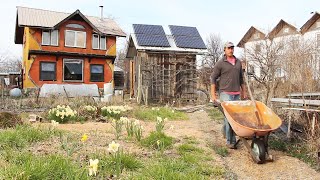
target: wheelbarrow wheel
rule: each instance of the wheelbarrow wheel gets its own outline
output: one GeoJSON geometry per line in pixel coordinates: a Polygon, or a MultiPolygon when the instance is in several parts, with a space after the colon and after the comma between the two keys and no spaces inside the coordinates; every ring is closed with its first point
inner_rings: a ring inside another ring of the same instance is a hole
{"type": "Polygon", "coordinates": [[[266,160],[266,148],[264,142],[262,140],[256,139],[257,140],[253,140],[251,146],[251,150],[253,153],[252,157],[256,163],[261,164],[265,162],[266,160]]]}

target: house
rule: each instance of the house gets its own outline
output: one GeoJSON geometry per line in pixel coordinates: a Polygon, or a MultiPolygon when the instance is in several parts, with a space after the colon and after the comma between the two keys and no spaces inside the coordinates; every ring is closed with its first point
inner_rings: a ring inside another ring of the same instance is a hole
{"type": "MultiPolygon", "coordinates": [[[[263,76],[262,74],[263,68],[262,70],[262,65],[268,62],[259,62],[263,59],[274,58],[274,60],[278,59],[275,55],[287,54],[283,52],[289,48],[294,44],[298,44],[302,39],[301,33],[298,28],[287,22],[281,19],[277,24],[270,32],[266,34],[252,26],[243,37],[240,41],[237,46],[243,48],[244,48],[244,55],[248,63],[248,72],[254,72],[255,76],[259,77],[263,76]],[[267,54],[271,57],[257,57],[260,55],[267,54]],[[263,52],[268,50],[269,52],[263,52]]],[[[279,60],[276,62],[272,62],[272,66],[275,66],[275,77],[285,77],[286,73],[284,69],[287,69],[286,65],[283,60],[283,58],[278,58],[279,60]]]]}
{"type": "Polygon", "coordinates": [[[125,71],[130,72],[125,84],[129,84],[128,90],[131,97],[136,97],[139,103],[142,99],[146,102],[150,99],[151,100],[163,102],[172,102],[176,100],[192,101],[197,99],[197,81],[198,79],[196,67],[196,56],[207,52],[207,49],[197,29],[193,27],[170,25],[169,28],[171,33],[170,35],[166,34],[162,26],[160,25],[133,24],[133,28],[134,32],[129,36],[126,57],[128,59],[125,71]]]}
{"type": "Polygon", "coordinates": [[[103,88],[104,83],[113,83],[114,62],[116,57],[116,41],[117,37],[125,37],[126,35],[113,19],[89,16],[82,14],[79,9],[72,13],[66,13],[47,10],[22,7],[17,7],[15,34],[14,40],[16,44],[23,44],[23,88],[38,88],[45,84],[97,84],[98,88],[103,88]]]}

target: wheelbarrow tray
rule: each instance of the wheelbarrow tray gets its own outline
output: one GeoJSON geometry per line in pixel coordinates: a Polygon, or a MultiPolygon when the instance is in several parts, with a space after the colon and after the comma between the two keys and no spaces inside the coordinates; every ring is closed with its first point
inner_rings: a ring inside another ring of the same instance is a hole
{"type": "Polygon", "coordinates": [[[259,101],[256,101],[256,108],[252,101],[225,101],[221,103],[225,116],[228,120],[235,133],[240,137],[266,136],[272,131],[280,127],[282,123],[282,120],[269,108],[263,103],[259,101]],[[260,124],[255,112],[257,108],[259,114],[260,124]]]}

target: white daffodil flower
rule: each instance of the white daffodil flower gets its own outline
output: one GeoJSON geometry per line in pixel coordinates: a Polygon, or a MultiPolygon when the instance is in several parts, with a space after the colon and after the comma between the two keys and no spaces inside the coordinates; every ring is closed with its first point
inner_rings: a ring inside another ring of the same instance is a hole
{"type": "Polygon", "coordinates": [[[113,140],[111,144],[109,144],[109,146],[108,151],[115,152],[117,152],[119,148],[120,144],[119,143],[115,143],[113,140]]]}
{"type": "Polygon", "coordinates": [[[89,162],[90,163],[89,166],[89,176],[93,176],[92,175],[96,176],[97,173],[99,160],[97,159],[94,160],[90,159],[89,162]]]}

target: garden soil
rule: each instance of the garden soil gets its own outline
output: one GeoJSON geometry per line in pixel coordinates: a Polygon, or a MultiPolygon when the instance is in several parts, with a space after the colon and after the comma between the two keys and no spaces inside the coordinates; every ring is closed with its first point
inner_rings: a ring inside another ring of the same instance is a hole
{"type": "MultiPolygon", "coordinates": [[[[211,119],[205,110],[200,110],[189,114],[189,120],[175,121],[168,121],[165,126],[165,132],[166,134],[175,138],[177,143],[183,142],[188,138],[196,139],[200,147],[206,150],[206,153],[212,155],[215,165],[223,167],[226,169],[226,179],[247,179],[245,180],[254,179],[304,179],[320,179],[320,173],[317,172],[305,163],[296,158],[290,157],[281,152],[271,150],[270,153],[275,158],[274,162],[268,162],[264,164],[255,164],[244,145],[240,142],[237,149],[228,149],[229,153],[225,158],[217,154],[216,154],[213,147],[221,147],[225,146],[225,140],[221,133],[221,129],[222,125],[221,122],[211,119]]],[[[80,133],[99,134],[99,138],[105,137],[112,138],[112,128],[110,123],[101,123],[89,122],[82,124],[60,124],[58,128],[80,133]]],[[[154,130],[155,122],[142,122],[144,129],[144,136],[154,130]]],[[[151,152],[141,147],[133,146],[128,143],[129,148],[131,152],[139,153],[139,151],[144,151],[143,153],[146,157],[151,152]]],[[[103,142],[100,146],[106,146],[109,142],[103,142]]]]}

